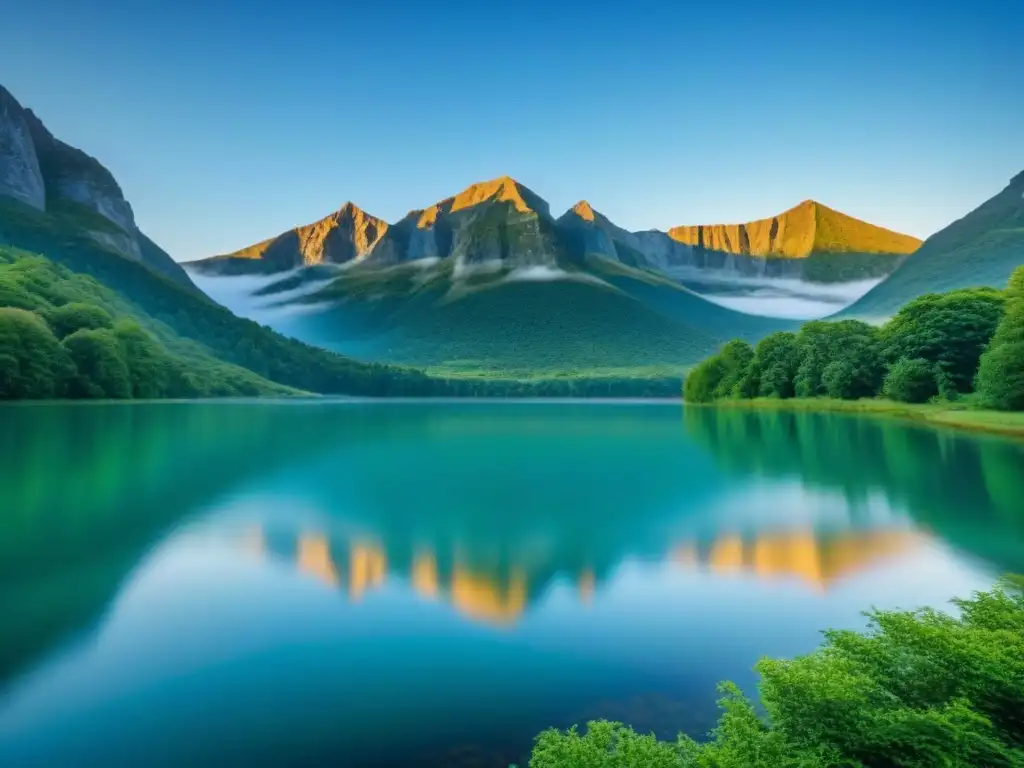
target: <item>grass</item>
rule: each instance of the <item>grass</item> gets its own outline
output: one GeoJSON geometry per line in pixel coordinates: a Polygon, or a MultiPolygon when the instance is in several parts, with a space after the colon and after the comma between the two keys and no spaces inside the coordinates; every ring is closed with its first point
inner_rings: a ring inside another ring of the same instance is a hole
{"type": "Polygon", "coordinates": [[[691,407],[837,412],[909,420],[934,426],[1024,438],[1024,413],[1012,413],[980,409],[965,403],[944,403],[910,404],[881,399],[844,400],[829,398],[793,398],[789,399],[758,398],[746,400],[721,400],[705,405],[687,404],[691,407]]]}

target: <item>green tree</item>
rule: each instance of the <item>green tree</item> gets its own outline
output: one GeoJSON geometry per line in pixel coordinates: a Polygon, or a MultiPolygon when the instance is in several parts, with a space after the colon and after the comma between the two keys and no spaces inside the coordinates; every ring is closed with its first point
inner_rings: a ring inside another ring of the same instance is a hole
{"type": "Polygon", "coordinates": [[[1024,267],[1019,267],[1012,275],[1006,292],[1008,298],[1005,314],[992,339],[989,349],[982,355],[976,382],[976,387],[982,402],[991,407],[1003,410],[1024,410],[1024,267]]]}
{"type": "Polygon", "coordinates": [[[723,367],[721,359],[717,354],[700,362],[689,371],[684,381],[684,398],[687,402],[696,403],[707,403],[715,399],[717,390],[723,378],[723,367]]]}
{"type": "Polygon", "coordinates": [[[64,394],[65,386],[74,373],[74,364],[44,321],[35,313],[27,310],[0,306],[0,398],[9,399],[58,397],[64,394]]]}
{"type": "Polygon", "coordinates": [[[734,340],[725,344],[717,356],[719,360],[721,375],[714,389],[714,395],[716,399],[735,397],[737,386],[746,374],[755,354],[753,347],[747,342],[740,340],[734,340]]]}
{"type": "Polygon", "coordinates": [[[919,358],[915,359],[902,358],[892,365],[884,381],[882,394],[889,399],[910,403],[923,403],[938,393],[938,386],[935,365],[927,360],[919,358]]]}
{"type": "Polygon", "coordinates": [[[902,358],[927,360],[947,374],[958,392],[966,393],[971,391],[981,355],[991,339],[1003,315],[1006,298],[1003,292],[990,289],[965,289],[942,294],[927,294],[908,303],[881,330],[883,357],[891,364],[902,358]]]}
{"type": "Polygon", "coordinates": [[[169,391],[170,383],[170,359],[161,346],[133,320],[125,319],[117,322],[114,328],[114,334],[120,346],[131,380],[131,396],[135,398],[159,398],[173,393],[169,391]]]}
{"type": "Polygon", "coordinates": [[[59,307],[51,311],[48,316],[49,323],[58,339],[62,339],[78,330],[108,329],[113,327],[114,322],[112,317],[108,311],[97,305],[78,302],[72,302],[59,307]]]}
{"type": "Polygon", "coordinates": [[[130,398],[132,394],[131,378],[116,337],[113,332],[107,329],[90,330],[84,329],[68,335],[62,343],[77,367],[77,373],[72,384],[71,393],[75,397],[98,398],[130,398]]]}
{"type": "Polygon", "coordinates": [[[850,397],[862,397],[877,394],[884,370],[877,343],[878,332],[875,327],[857,320],[846,320],[835,322],[818,320],[809,322],[803,325],[797,335],[800,361],[794,381],[795,394],[799,397],[812,397],[829,394],[824,377],[826,368],[837,361],[850,362],[850,397]]]}
{"type": "Polygon", "coordinates": [[[743,397],[755,396],[784,398],[791,398],[794,394],[794,381],[800,362],[800,356],[796,335],[790,332],[777,332],[767,336],[759,342],[755,350],[755,354],[744,377],[737,386],[737,392],[743,397]]]}

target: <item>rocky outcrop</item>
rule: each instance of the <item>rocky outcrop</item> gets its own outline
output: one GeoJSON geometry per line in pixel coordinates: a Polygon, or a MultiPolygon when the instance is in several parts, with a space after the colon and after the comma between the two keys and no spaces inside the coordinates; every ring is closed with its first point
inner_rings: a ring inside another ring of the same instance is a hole
{"type": "Polygon", "coordinates": [[[388,223],[368,213],[348,201],[336,212],[311,224],[298,227],[239,251],[190,263],[192,267],[209,274],[270,273],[320,265],[348,265],[362,261],[374,248],[389,229],[388,223]]]}
{"type": "Polygon", "coordinates": [[[167,254],[146,238],[136,226],[134,212],[113,175],[96,159],[56,138],[30,109],[23,108],[6,89],[0,86],[0,197],[13,198],[59,220],[63,226],[83,232],[107,249],[141,262],[184,285],[194,287],[184,270],[167,254]]]}
{"type": "Polygon", "coordinates": [[[920,240],[855,219],[814,201],[807,200],[780,215],[743,224],[683,226],[672,228],[668,233],[672,239],[698,249],[748,256],[771,258],[805,258],[817,253],[850,253],[908,255],[922,245],[920,240]]]}
{"type": "Polygon", "coordinates": [[[0,85],[0,196],[11,197],[40,210],[45,209],[46,191],[36,151],[26,117],[26,111],[8,91],[0,85]]]}
{"type": "Polygon", "coordinates": [[[657,270],[679,277],[722,282],[742,278],[786,278],[830,282],[883,276],[897,267],[901,256],[916,247],[917,240],[854,219],[809,201],[779,216],[743,225],[680,227],[667,233],[655,230],[633,232],[620,228],[583,200],[555,221],[546,202],[532,191],[507,176],[474,185],[427,208],[414,210],[392,226],[366,215],[350,204],[333,216],[231,254],[192,263],[196,269],[216,274],[274,272],[322,263],[360,263],[370,267],[384,267],[421,260],[451,259],[456,272],[484,264],[510,268],[545,266],[585,269],[588,256],[607,259],[635,268],[657,270]],[[337,246],[330,250],[328,232],[337,234],[337,246]]]}

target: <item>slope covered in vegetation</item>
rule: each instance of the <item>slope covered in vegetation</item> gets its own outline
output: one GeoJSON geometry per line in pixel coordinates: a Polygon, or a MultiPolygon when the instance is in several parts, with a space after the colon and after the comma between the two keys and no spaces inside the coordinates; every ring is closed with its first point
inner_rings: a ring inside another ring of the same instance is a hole
{"type": "Polygon", "coordinates": [[[549,730],[538,736],[530,762],[530,768],[613,768],[642,765],[652,768],[876,768],[975,768],[982,766],[1013,768],[1024,764],[1024,610],[1024,580],[1008,577],[1000,587],[954,601],[958,616],[929,609],[913,611],[872,611],[867,632],[828,630],[822,649],[792,660],[764,659],[757,665],[764,718],[731,682],[722,685],[721,718],[705,744],[680,734],[675,742],[658,741],[653,735],[641,735],[619,723],[591,722],[586,732],[549,730]]]}
{"type": "Polygon", "coordinates": [[[1024,172],[1014,177],[1005,189],[973,211],[927,239],[918,251],[909,256],[894,273],[849,307],[841,311],[837,316],[875,320],[890,317],[904,304],[926,293],[981,286],[1000,288],[1005,285],[1013,270],[1024,263],[1024,172]]]}
{"type": "Polygon", "coordinates": [[[779,332],[765,337],[754,347],[740,340],[731,341],[717,354],[697,365],[687,376],[683,393],[688,402],[703,403],[726,399],[827,397],[851,400],[880,396],[905,403],[922,403],[933,399],[954,400],[966,397],[984,406],[1009,410],[1024,408],[1024,350],[1018,340],[1021,309],[1020,288],[1024,283],[1024,267],[1016,272],[1007,291],[984,288],[955,290],[945,294],[925,294],[907,304],[881,328],[854,319],[806,322],[797,333],[779,332]]]}

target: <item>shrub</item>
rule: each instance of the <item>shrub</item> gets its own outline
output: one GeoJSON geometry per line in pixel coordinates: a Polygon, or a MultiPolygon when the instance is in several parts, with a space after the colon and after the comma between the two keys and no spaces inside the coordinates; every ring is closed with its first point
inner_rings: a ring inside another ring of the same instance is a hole
{"type": "Polygon", "coordinates": [[[1001,587],[955,602],[958,617],[934,610],[871,612],[867,632],[827,631],[824,647],[792,660],[763,660],[756,666],[761,675],[760,694],[766,716],[763,720],[733,684],[722,685],[721,717],[708,742],[699,744],[683,735],[674,742],[661,742],[616,723],[590,722],[587,732],[548,730],[537,738],[530,765],[536,768],[616,768],[630,766],[671,766],[681,768],[824,768],[877,766],[887,768],[972,768],[980,766],[1011,768],[1024,765],[1024,620],[1024,599],[1019,582],[1008,580],[1001,587]]]}
{"type": "Polygon", "coordinates": [[[3,306],[0,310],[0,399],[34,398],[49,398],[63,395],[66,384],[74,373],[74,366],[66,352],[43,320],[35,312],[3,306]]]}
{"type": "Polygon", "coordinates": [[[115,335],[108,329],[91,330],[83,329],[69,335],[62,343],[77,367],[77,374],[72,383],[71,394],[76,397],[101,398],[130,398],[132,393],[131,378],[115,335]]]}
{"type": "Polygon", "coordinates": [[[73,302],[57,308],[51,311],[48,317],[50,325],[58,339],[62,339],[79,330],[109,329],[113,327],[114,322],[109,312],[99,306],[85,303],[73,302]]]}
{"type": "Polygon", "coordinates": [[[882,392],[884,396],[893,400],[909,403],[924,403],[937,394],[938,390],[935,365],[921,358],[911,359],[902,358],[892,365],[884,381],[882,392]]]}

